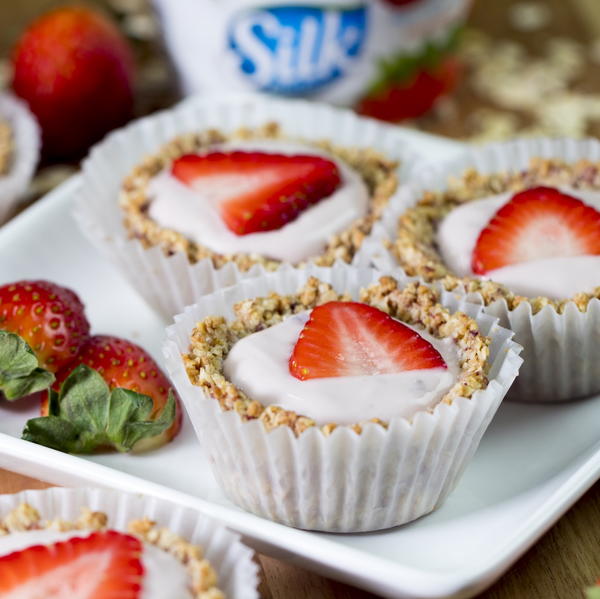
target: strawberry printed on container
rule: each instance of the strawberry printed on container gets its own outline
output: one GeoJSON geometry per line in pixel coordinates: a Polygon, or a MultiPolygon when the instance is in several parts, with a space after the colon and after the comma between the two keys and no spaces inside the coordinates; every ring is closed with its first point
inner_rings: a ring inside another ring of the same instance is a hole
{"type": "Polygon", "coordinates": [[[410,52],[402,51],[395,56],[383,58],[379,63],[377,76],[372,83],[368,91],[358,102],[357,111],[361,114],[386,121],[395,122],[419,117],[427,112],[444,96],[454,91],[460,80],[463,68],[459,60],[453,55],[459,35],[459,30],[454,30],[446,40],[428,42],[424,47],[410,52]]]}

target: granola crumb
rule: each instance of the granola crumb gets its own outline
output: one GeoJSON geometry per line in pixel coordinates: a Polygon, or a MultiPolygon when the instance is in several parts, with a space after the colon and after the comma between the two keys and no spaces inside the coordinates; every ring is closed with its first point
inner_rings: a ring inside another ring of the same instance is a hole
{"type": "Polygon", "coordinates": [[[26,503],[22,503],[16,508],[7,514],[7,515],[2,521],[3,528],[8,532],[14,532],[31,530],[37,528],[41,518],[39,512],[30,505],[26,503]]]}

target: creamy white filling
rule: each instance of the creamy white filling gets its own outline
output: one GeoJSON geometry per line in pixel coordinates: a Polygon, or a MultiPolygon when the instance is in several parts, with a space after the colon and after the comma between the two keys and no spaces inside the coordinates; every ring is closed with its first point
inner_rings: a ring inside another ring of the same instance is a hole
{"type": "MultiPolygon", "coordinates": [[[[189,577],[184,566],[177,559],[166,552],[154,546],[147,544],[143,544],[143,550],[141,558],[144,569],[144,575],[141,599],[192,599],[189,582],[189,577]]],[[[46,529],[23,532],[18,532],[0,537],[0,557],[35,545],[46,545],[76,537],[87,537],[91,532],[79,531],[60,532],[46,529]]],[[[99,567],[100,563],[94,565],[99,567]]]]}
{"type": "MultiPolygon", "coordinates": [[[[600,285],[600,256],[586,256],[557,257],[535,260],[507,266],[490,271],[483,277],[505,285],[512,291],[518,294],[531,297],[544,296],[554,299],[568,298],[580,292],[589,292],[600,285]]],[[[445,263],[456,275],[477,277],[471,269],[472,254],[480,233],[487,225],[497,211],[513,197],[514,191],[469,202],[451,211],[441,222],[437,232],[437,246],[445,263]]],[[[600,211],[600,192],[563,187],[560,189],[600,211]]]]}
{"type": "MultiPolygon", "coordinates": [[[[149,215],[163,227],[172,229],[216,252],[227,254],[237,253],[258,254],[278,260],[296,263],[322,252],[333,235],[346,229],[367,212],[369,197],[368,191],[361,175],[341,161],[314,147],[293,143],[271,140],[223,144],[211,147],[210,151],[230,151],[235,150],[258,151],[288,155],[304,154],[325,156],[335,162],[341,174],[341,184],[334,193],[301,213],[297,219],[276,230],[239,236],[232,232],[223,221],[218,211],[218,199],[223,190],[210,185],[199,185],[193,188],[182,183],[167,171],[163,171],[151,180],[148,191],[150,200],[149,215]]],[[[231,181],[228,191],[239,184],[246,190],[248,181],[231,181]]]]}
{"type": "Polygon", "coordinates": [[[451,339],[436,339],[422,330],[414,329],[440,352],[448,367],[409,371],[392,374],[323,378],[302,381],[289,374],[288,361],[300,333],[309,317],[309,312],[287,317],[283,322],[243,338],[233,346],[224,363],[224,371],[227,378],[253,399],[267,405],[274,404],[312,418],[320,425],[330,423],[351,424],[374,418],[389,420],[398,416],[410,419],[418,412],[435,406],[456,381],[459,371],[458,350],[451,339]]]}

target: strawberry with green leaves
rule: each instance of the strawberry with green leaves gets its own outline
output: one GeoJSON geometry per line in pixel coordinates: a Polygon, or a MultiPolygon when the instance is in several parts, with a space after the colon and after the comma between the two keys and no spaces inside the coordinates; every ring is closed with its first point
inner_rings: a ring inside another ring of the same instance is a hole
{"type": "Polygon", "coordinates": [[[47,388],[52,382],[54,373],[66,366],[74,360],[89,335],[90,326],[85,316],[83,304],[73,291],[47,281],[37,280],[11,283],[0,287],[0,393],[10,400],[47,388]]]}
{"type": "Polygon", "coordinates": [[[429,111],[440,98],[452,92],[458,84],[462,75],[462,63],[453,55],[460,35],[460,29],[456,28],[444,41],[430,41],[421,49],[411,54],[404,51],[381,60],[378,66],[378,73],[365,96],[361,98],[356,109],[360,114],[390,122],[398,122],[419,117],[429,111]]]}
{"type": "Polygon", "coordinates": [[[57,373],[55,383],[42,402],[42,416],[28,421],[23,434],[24,439],[71,453],[87,453],[107,449],[144,451],[160,447],[175,437],[181,427],[181,410],[177,396],[173,393],[170,382],[147,352],[132,342],[112,336],[97,335],[89,338],[82,348],[75,362],[57,373]]]}

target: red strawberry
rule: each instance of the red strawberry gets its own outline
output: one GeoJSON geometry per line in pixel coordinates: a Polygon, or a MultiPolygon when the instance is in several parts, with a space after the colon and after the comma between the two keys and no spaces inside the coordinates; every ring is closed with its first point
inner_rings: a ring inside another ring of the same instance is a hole
{"type": "Polygon", "coordinates": [[[31,347],[43,368],[55,372],[72,362],[88,337],[90,326],[84,314],[84,306],[76,294],[68,289],[47,281],[20,281],[0,287],[0,329],[15,333],[22,337],[31,347]]]}
{"type": "Polygon", "coordinates": [[[410,328],[378,309],[363,303],[333,301],[314,308],[297,341],[289,361],[290,374],[301,380],[329,377],[388,374],[411,370],[446,368],[446,364],[437,350],[426,340],[410,328]]]}
{"type": "Polygon", "coordinates": [[[44,153],[55,158],[77,157],[112,128],[122,125],[131,117],[133,106],[133,80],[134,64],[131,49],[115,25],[103,15],[86,7],[60,7],[38,18],[25,32],[15,48],[13,58],[14,69],[13,90],[25,100],[38,120],[42,130],[44,153]]]}
{"type": "Polygon", "coordinates": [[[459,61],[453,57],[447,57],[439,63],[436,67],[417,70],[407,81],[391,82],[383,89],[362,99],[356,110],[361,114],[390,122],[397,122],[407,119],[419,117],[429,111],[440,97],[454,90],[459,80],[462,69],[459,61]]]}
{"type": "Polygon", "coordinates": [[[49,545],[37,545],[0,557],[0,596],[24,599],[64,599],[70,597],[81,599],[136,599],[141,596],[142,580],[144,569],[140,559],[143,546],[137,538],[114,531],[93,532],[88,537],[76,537],[49,545]]]}
{"type": "MultiPolygon", "coordinates": [[[[123,388],[149,396],[153,401],[153,408],[150,416],[151,420],[157,417],[166,405],[172,385],[151,356],[141,347],[127,340],[98,334],[89,338],[83,346],[75,361],[57,373],[53,388],[57,392],[65,380],[77,365],[84,364],[100,373],[110,389],[123,388]]],[[[177,404],[176,416],[171,426],[158,436],[143,439],[135,445],[136,451],[152,449],[161,446],[174,438],[181,428],[182,413],[178,398],[176,396],[177,404]]],[[[48,393],[44,393],[41,404],[41,414],[46,417],[49,413],[48,393]]]]}
{"type": "Polygon", "coordinates": [[[475,246],[472,257],[472,269],[475,274],[482,274],[512,264],[547,258],[600,254],[600,212],[576,198],[549,187],[536,187],[517,194],[497,212],[480,234],[475,246]]]}
{"type": "Polygon", "coordinates": [[[307,208],[333,193],[340,183],[340,175],[335,163],[322,157],[306,155],[291,156],[258,152],[235,151],[230,153],[216,152],[204,155],[186,155],[173,162],[172,172],[179,180],[205,194],[216,206],[229,229],[238,235],[277,229],[294,220],[307,208]]]}

